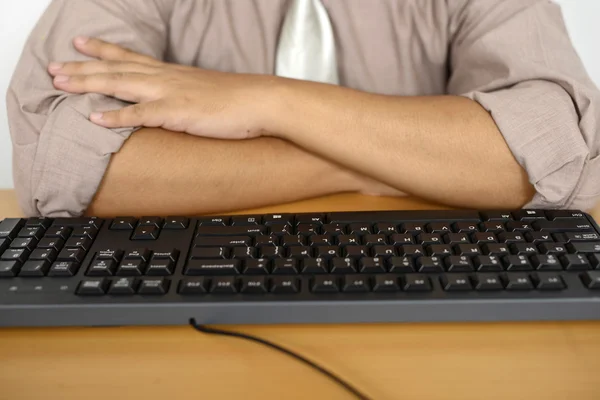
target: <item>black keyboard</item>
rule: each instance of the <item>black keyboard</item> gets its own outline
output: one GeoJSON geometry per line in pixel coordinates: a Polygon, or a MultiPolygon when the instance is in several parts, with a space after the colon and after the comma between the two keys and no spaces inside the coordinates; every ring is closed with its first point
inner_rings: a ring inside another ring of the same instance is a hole
{"type": "Polygon", "coordinates": [[[6,219],[0,222],[0,326],[123,325],[187,324],[192,319],[203,324],[398,322],[406,321],[589,320],[600,320],[600,238],[597,223],[588,215],[580,211],[520,210],[516,211],[389,211],[251,215],[192,218],[175,217],[59,218],[6,219]]]}

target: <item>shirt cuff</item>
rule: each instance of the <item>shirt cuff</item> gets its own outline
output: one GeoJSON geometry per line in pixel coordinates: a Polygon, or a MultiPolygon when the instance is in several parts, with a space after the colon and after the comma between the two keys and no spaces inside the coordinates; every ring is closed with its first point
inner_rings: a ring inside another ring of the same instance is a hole
{"type": "MultiPolygon", "coordinates": [[[[600,198],[600,157],[590,151],[591,144],[586,143],[586,136],[580,126],[580,116],[572,99],[562,87],[552,82],[535,80],[523,82],[511,88],[489,93],[476,91],[462,95],[477,102],[490,113],[507,143],[515,158],[528,174],[530,182],[537,192],[525,208],[575,209],[590,210],[600,198]]],[[[590,132],[591,140],[598,132],[590,132]]]]}

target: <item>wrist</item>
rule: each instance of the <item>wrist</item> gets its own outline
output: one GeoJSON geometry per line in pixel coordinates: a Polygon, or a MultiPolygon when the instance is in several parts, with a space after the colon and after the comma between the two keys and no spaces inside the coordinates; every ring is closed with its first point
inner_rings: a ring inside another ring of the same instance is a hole
{"type": "Polygon", "coordinates": [[[289,126],[294,126],[295,109],[292,80],[284,78],[270,76],[266,78],[264,83],[259,90],[259,95],[256,97],[261,99],[260,124],[266,136],[274,137],[285,140],[289,140],[289,126]]]}

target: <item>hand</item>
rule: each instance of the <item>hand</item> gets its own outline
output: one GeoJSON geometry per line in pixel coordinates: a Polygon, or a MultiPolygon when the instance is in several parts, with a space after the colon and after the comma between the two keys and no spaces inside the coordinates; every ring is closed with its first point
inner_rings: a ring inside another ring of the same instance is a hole
{"type": "Polygon", "coordinates": [[[51,63],[48,68],[56,88],[71,93],[99,93],[136,104],[118,110],[91,114],[90,121],[108,128],[135,127],[161,127],[168,130],[215,138],[230,139],[242,139],[260,136],[265,133],[263,121],[267,121],[266,112],[271,109],[266,99],[267,88],[277,78],[268,76],[226,73],[166,63],[100,40],[82,37],[75,39],[74,44],[78,51],[99,61],[51,63]]]}

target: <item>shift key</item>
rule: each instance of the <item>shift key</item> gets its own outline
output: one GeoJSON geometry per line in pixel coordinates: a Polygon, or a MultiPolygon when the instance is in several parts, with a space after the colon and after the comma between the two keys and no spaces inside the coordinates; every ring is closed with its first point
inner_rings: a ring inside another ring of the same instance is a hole
{"type": "Polygon", "coordinates": [[[241,264],[240,260],[233,260],[216,259],[212,260],[190,260],[187,264],[184,273],[186,275],[202,276],[205,275],[235,275],[239,274],[241,264]]]}
{"type": "Polygon", "coordinates": [[[235,236],[217,237],[211,236],[209,237],[197,237],[195,243],[195,247],[234,247],[238,246],[245,247],[251,246],[252,241],[251,237],[247,236],[235,236]]]}

